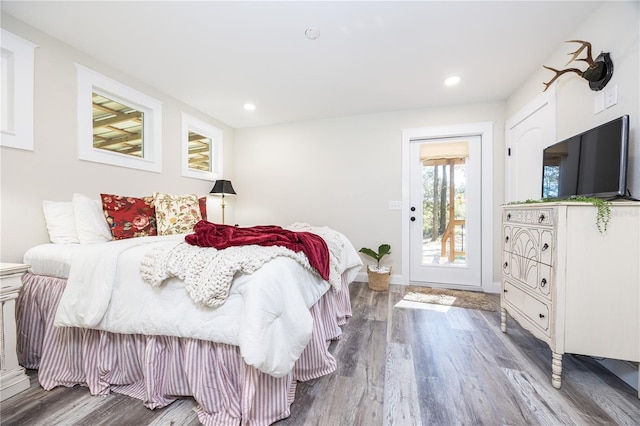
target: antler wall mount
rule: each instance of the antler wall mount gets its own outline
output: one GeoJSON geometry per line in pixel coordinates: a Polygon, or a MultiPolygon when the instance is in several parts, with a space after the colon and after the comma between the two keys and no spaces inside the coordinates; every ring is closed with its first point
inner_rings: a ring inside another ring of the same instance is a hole
{"type": "Polygon", "coordinates": [[[613,72],[613,65],[609,53],[602,52],[594,60],[592,57],[592,48],[591,43],[580,40],[570,40],[566,43],[579,43],[582,45],[574,52],[568,54],[573,55],[566,65],[574,61],[580,61],[585,62],[589,65],[587,69],[583,71],[576,68],[569,68],[562,70],[558,70],[554,68],[543,65],[543,68],[548,69],[557,73],[549,82],[543,83],[545,86],[545,92],[549,87],[557,78],[566,73],[571,72],[575,73],[589,82],[589,87],[594,91],[598,91],[603,89],[611,79],[613,72]],[[586,48],[586,58],[578,58],[578,57],[586,48]]]}

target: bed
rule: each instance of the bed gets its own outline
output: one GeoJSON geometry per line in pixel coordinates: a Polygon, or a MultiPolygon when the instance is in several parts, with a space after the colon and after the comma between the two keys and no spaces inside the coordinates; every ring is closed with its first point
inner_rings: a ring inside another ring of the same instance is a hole
{"type": "Polygon", "coordinates": [[[139,399],[150,409],[164,407],[181,397],[193,397],[199,406],[195,409],[203,425],[269,424],[289,416],[297,381],[306,381],[334,372],[337,363],[328,350],[330,342],[341,337],[341,327],[351,314],[348,284],[354,280],[362,265],[358,254],[344,235],[325,228],[313,228],[305,225],[303,230],[315,233],[330,241],[331,277],[324,280],[299,254],[283,253],[281,247],[263,247],[279,254],[256,253],[253,246],[217,250],[216,258],[204,247],[199,255],[184,245],[185,235],[148,236],[91,244],[45,244],[29,249],[23,261],[31,266],[24,279],[16,310],[19,361],[25,368],[38,369],[39,383],[47,390],[60,386],[84,385],[94,396],[117,392],[139,399]],[[201,288],[203,284],[211,285],[209,277],[221,275],[207,266],[214,263],[221,264],[234,276],[222,303],[201,288]],[[225,251],[235,252],[233,262],[221,257],[225,251]],[[185,263],[175,261],[181,256],[191,260],[185,263]],[[258,266],[255,259],[263,259],[258,266]]]}

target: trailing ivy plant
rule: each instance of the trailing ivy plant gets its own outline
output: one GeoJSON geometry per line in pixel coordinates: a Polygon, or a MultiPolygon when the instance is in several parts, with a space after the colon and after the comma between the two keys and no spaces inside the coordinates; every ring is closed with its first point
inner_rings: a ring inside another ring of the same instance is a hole
{"type": "Polygon", "coordinates": [[[529,200],[507,203],[510,204],[529,204],[561,201],[562,202],[583,202],[591,204],[597,208],[596,221],[596,225],[599,232],[602,233],[606,232],[611,216],[610,208],[611,202],[600,198],[595,197],[573,196],[567,199],[559,200],[546,199],[538,200],[529,200]]]}

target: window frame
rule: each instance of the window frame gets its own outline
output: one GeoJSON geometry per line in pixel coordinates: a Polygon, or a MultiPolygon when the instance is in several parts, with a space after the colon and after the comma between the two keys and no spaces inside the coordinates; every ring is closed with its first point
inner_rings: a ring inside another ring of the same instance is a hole
{"type": "Polygon", "coordinates": [[[162,103],[153,98],[77,63],[76,62],[77,78],[77,108],[78,130],[78,159],[158,173],[162,173],[162,103]],[[136,157],[93,147],[93,112],[92,97],[94,92],[144,112],[142,149],[143,157],[136,157]]]}
{"type": "Polygon", "coordinates": [[[212,125],[183,112],[181,113],[182,119],[182,129],[181,133],[182,147],[182,168],[182,176],[192,178],[210,181],[214,181],[218,179],[222,176],[222,171],[223,131],[212,125]],[[210,171],[197,170],[189,167],[189,131],[197,133],[210,139],[210,150],[209,154],[210,164],[210,171]]]}
{"type": "MultiPolygon", "coordinates": [[[[34,65],[35,49],[37,45],[2,28],[1,34],[2,63],[2,96],[6,98],[2,100],[3,112],[7,116],[8,128],[0,128],[0,145],[20,149],[34,151],[34,65]],[[6,50],[11,57],[10,61],[4,60],[6,50]]],[[[4,118],[0,126],[4,126],[4,118]]]]}

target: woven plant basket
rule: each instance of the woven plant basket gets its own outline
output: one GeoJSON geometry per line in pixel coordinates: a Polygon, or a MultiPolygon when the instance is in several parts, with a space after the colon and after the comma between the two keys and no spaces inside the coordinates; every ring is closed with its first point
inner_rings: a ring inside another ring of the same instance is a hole
{"type": "Polygon", "coordinates": [[[391,272],[391,267],[387,273],[382,273],[371,271],[367,264],[368,285],[371,290],[378,291],[386,291],[389,289],[389,285],[391,272]]]}

